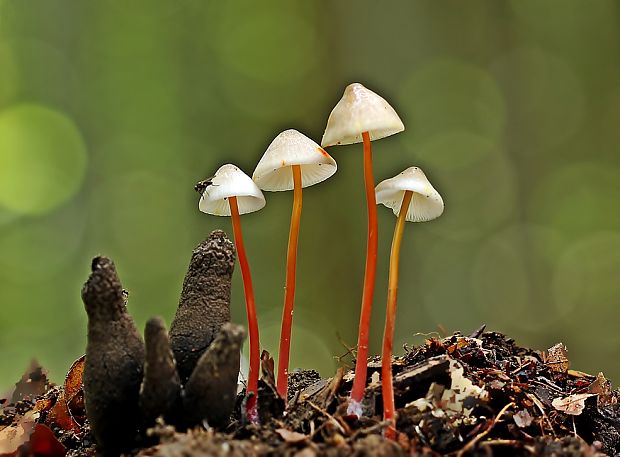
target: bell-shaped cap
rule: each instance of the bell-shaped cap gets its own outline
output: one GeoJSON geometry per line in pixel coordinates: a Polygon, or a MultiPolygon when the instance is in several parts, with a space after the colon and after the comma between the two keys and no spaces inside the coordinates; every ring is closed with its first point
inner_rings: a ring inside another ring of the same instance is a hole
{"type": "Polygon", "coordinates": [[[442,197],[433,187],[422,170],[417,167],[410,167],[394,177],[383,181],[378,184],[375,189],[377,203],[380,203],[392,209],[396,216],[400,215],[401,205],[405,191],[411,191],[413,194],[406,216],[406,221],[417,222],[424,222],[437,218],[443,213],[444,205],[442,197]]]}
{"type": "Polygon", "coordinates": [[[385,99],[358,83],[353,83],[346,87],[343,96],[331,112],[321,143],[323,147],[350,144],[362,142],[362,132],[368,132],[371,140],[380,139],[394,134],[403,131],[405,127],[396,112],[385,99]]]}
{"type": "Polygon", "coordinates": [[[285,191],[294,189],[292,166],[299,165],[301,170],[302,187],[307,187],[325,180],[333,175],[337,169],[337,165],[335,161],[327,152],[311,139],[294,129],[290,129],[282,132],[273,140],[260,160],[253,174],[252,178],[262,190],[271,191],[285,191]]]}
{"type": "Polygon", "coordinates": [[[219,168],[204,191],[199,202],[199,207],[200,211],[213,215],[220,216],[230,216],[231,212],[228,200],[231,197],[237,197],[237,201],[239,214],[250,213],[262,209],[266,204],[265,199],[261,191],[252,179],[237,167],[231,164],[225,164],[219,168]]]}

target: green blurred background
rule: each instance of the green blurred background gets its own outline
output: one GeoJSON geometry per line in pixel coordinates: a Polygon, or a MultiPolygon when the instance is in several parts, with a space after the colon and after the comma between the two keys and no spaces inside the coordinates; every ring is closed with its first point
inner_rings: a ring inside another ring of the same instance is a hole
{"type": "MultiPolygon", "coordinates": [[[[130,310],[140,328],[152,314],[171,320],[192,248],[217,227],[231,233],[230,220],[200,214],[192,185],[229,161],[250,173],[272,138],[285,128],[296,128],[320,142],[327,116],[348,83],[358,80],[385,97],[399,112],[408,130],[374,144],[376,182],[419,164],[445,198],[446,212],[434,223],[408,224],[404,239],[396,346],[424,341],[418,332],[473,330],[482,323],[515,337],[519,343],[543,349],[563,340],[575,368],[591,372],[602,370],[618,385],[620,268],[620,2],[609,0],[342,1],[0,0],[0,387],[12,385],[34,355],[58,381],[85,346],[86,320],[79,294],[93,256],[100,253],[113,257],[130,296],[130,310]]],[[[355,344],[365,253],[366,222],[360,144],[330,149],[340,168],[333,178],[304,192],[292,361],[292,367],[314,367],[329,376],[343,350],[338,338],[355,344]]],[[[255,284],[263,346],[274,353],[277,348],[292,193],[268,193],[266,209],[242,218],[255,284]]],[[[379,351],[383,325],[389,246],[395,219],[390,210],[380,206],[380,253],[371,350],[379,351]]],[[[237,269],[233,294],[233,320],[245,323],[243,289],[237,269]]]]}

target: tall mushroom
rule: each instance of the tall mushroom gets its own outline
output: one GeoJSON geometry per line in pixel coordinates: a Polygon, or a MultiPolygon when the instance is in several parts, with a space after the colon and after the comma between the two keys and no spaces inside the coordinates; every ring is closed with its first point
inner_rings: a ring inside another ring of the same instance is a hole
{"type": "Polygon", "coordinates": [[[260,363],[260,350],[259,333],[253,288],[250,271],[242,235],[240,215],[257,211],[263,208],[266,202],[262,193],[251,178],[237,167],[231,164],[225,164],[218,169],[214,176],[205,182],[199,204],[199,209],[208,214],[219,216],[231,216],[235,243],[240,264],[244,286],[248,324],[250,356],[250,365],[248,378],[247,393],[252,395],[247,404],[248,418],[253,422],[257,421],[256,407],[255,409],[260,363]]]}
{"type": "Polygon", "coordinates": [[[333,109],[329,117],[326,129],[322,139],[322,146],[342,145],[363,142],[364,148],[364,175],[368,217],[368,232],[364,284],[359,327],[355,375],[348,410],[348,414],[362,415],[361,401],[363,397],[366,384],[369,330],[375,284],[377,248],[377,219],[372,162],[371,140],[381,139],[404,130],[404,125],[395,111],[384,99],[359,83],[353,83],[346,87],[342,98],[333,109]]]}
{"type": "Polygon", "coordinates": [[[394,395],[392,381],[392,357],[394,329],[396,313],[400,247],[404,228],[404,221],[423,222],[437,218],[443,213],[444,205],[442,198],[430,183],[421,169],[417,167],[410,167],[395,177],[383,181],[376,186],[376,198],[377,202],[393,209],[394,214],[398,217],[391,247],[386,316],[383,339],[382,358],[382,388],[384,420],[390,421],[391,425],[386,429],[385,436],[393,439],[395,435],[395,425],[394,418],[395,414],[394,395]]]}
{"type": "Polygon", "coordinates": [[[294,196],[288,245],[285,291],[278,360],[277,379],[276,383],[278,392],[286,402],[288,386],[288,371],[295,291],[297,250],[302,203],[302,188],[311,186],[325,180],[333,175],[337,169],[336,162],[327,152],[311,139],[294,129],[289,129],[281,133],[273,140],[260,160],[253,174],[253,179],[263,191],[283,191],[294,190],[294,196]]]}

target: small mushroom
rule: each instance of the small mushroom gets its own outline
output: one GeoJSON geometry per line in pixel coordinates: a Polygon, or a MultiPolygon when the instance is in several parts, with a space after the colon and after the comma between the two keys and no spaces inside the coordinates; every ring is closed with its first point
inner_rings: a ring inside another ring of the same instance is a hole
{"type": "Polygon", "coordinates": [[[263,191],[294,191],[293,204],[288,244],[285,292],[279,350],[277,378],[276,383],[278,392],[286,401],[288,386],[288,371],[296,279],[297,248],[302,207],[302,188],[311,186],[327,179],[333,175],[337,169],[336,162],[327,152],[311,139],[294,129],[289,129],[281,133],[273,140],[260,160],[253,174],[253,179],[263,191]]]}
{"type": "Polygon", "coordinates": [[[248,378],[247,393],[253,395],[254,400],[249,401],[247,411],[249,419],[255,423],[257,419],[255,408],[260,362],[260,351],[259,332],[252,281],[242,234],[240,215],[257,211],[263,208],[266,202],[261,191],[252,179],[237,167],[231,164],[226,164],[220,167],[204,188],[199,203],[199,211],[218,216],[231,216],[235,243],[237,250],[244,286],[248,324],[250,355],[249,359],[250,365],[248,378]]]}
{"type": "Polygon", "coordinates": [[[404,221],[423,222],[437,218],[443,213],[444,205],[442,198],[430,183],[421,169],[417,167],[410,167],[395,177],[383,181],[376,186],[376,201],[392,209],[394,214],[398,217],[392,241],[389,268],[389,275],[386,316],[383,340],[382,357],[382,389],[384,420],[391,421],[391,426],[386,429],[385,437],[395,439],[395,417],[394,395],[392,381],[392,361],[393,339],[396,314],[400,247],[404,228],[404,221]]]}
{"type": "Polygon", "coordinates": [[[404,131],[404,125],[395,111],[386,100],[359,83],[353,83],[346,87],[343,96],[331,112],[321,143],[323,147],[364,142],[364,175],[368,217],[368,227],[367,250],[357,349],[355,375],[347,414],[361,416],[362,412],[361,404],[366,384],[368,349],[369,330],[375,284],[378,228],[372,162],[371,140],[379,139],[404,131]]]}

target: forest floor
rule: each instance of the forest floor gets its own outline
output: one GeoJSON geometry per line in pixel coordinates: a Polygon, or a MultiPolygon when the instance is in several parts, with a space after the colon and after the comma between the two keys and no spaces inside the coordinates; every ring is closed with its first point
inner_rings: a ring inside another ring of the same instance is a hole
{"type": "MultiPolygon", "coordinates": [[[[444,338],[429,338],[421,346],[407,347],[405,355],[394,359],[393,365],[398,435],[395,441],[383,439],[382,432],[388,424],[383,422],[379,359],[369,360],[368,385],[364,401],[365,417],[346,416],[346,403],[354,375],[341,367],[332,378],[323,379],[313,370],[291,373],[289,381],[289,399],[287,407],[275,391],[272,359],[264,352],[258,405],[261,425],[242,423],[240,400],[227,428],[218,431],[202,427],[184,431],[160,423],[136,439],[135,449],[126,455],[168,457],[195,456],[350,456],[451,455],[577,456],[620,455],[620,394],[601,373],[594,375],[570,369],[567,350],[561,343],[544,352],[520,347],[509,337],[481,329],[468,336],[457,334],[444,338]]],[[[96,449],[85,414],[81,384],[83,362],[81,358],[74,364],[63,386],[52,386],[41,367],[33,366],[0,405],[0,456],[96,456],[96,449]]]]}

